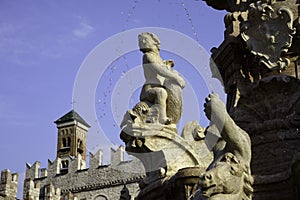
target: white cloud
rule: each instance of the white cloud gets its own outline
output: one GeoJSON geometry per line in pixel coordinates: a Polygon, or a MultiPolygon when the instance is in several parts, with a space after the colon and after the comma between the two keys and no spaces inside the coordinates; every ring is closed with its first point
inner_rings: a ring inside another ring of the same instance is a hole
{"type": "Polygon", "coordinates": [[[77,37],[82,39],[87,37],[89,35],[94,31],[94,27],[93,27],[90,25],[86,23],[82,22],[80,22],[79,26],[75,29],[74,29],[72,33],[73,33],[73,35],[77,37]]]}

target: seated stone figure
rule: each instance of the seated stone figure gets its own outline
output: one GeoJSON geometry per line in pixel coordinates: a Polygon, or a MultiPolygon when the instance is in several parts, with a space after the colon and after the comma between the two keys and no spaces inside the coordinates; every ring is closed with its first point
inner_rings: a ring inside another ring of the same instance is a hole
{"type": "Polygon", "coordinates": [[[205,113],[207,117],[211,122],[210,126],[207,129],[207,131],[217,135],[220,134],[221,137],[214,147],[214,160],[207,169],[206,172],[201,175],[199,184],[200,188],[193,197],[193,200],[248,200],[252,199],[252,183],[253,181],[250,170],[251,152],[251,142],[247,133],[236,125],[232,118],[229,116],[223,103],[216,94],[211,94],[206,98],[205,109],[205,113]]]}
{"type": "Polygon", "coordinates": [[[155,105],[158,107],[159,121],[162,124],[176,124],[181,116],[182,102],[182,88],[184,87],[185,83],[182,77],[178,73],[177,71],[173,69],[174,63],[172,60],[163,60],[160,56],[160,42],[157,36],[152,33],[147,32],[141,34],[138,36],[139,42],[139,46],[140,50],[144,53],[143,58],[143,66],[144,74],[146,81],[144,84],[140,97],[140,102],[147,102],[150,106],[155,105]]]}

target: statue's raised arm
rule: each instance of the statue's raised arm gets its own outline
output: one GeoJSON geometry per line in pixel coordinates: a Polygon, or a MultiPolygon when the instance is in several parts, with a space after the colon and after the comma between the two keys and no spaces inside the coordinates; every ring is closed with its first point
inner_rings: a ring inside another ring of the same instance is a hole
{"type": "Polygon", "coordinates": [[[238,126],[237,126],[233,120],[227,112],[224,104],[219,98],[217,94],[210,94],[205,100],[206,102],[204,106],[205,108],[205,113],[207,117],[211,122],[211,125],[215,125],[222,138],[226,143],[225,150],[232,153],[244,162],[250,164],[251,156],[251,142],[249,137],[247,133],[238,126]]]}
{"type": "Polygon", "coordinates": [[[251,142],[247,133],[235,124],[233,120],[227,112],[224,104],[216,94],[210,94],[206,99],[206,103],[204,104],[206,117],[211,121],[210,125],[207,129],[207,131],[221,136],[214,148],[214,160],[207,169],[207,171],[201,175],[200,184],[199,183],[200,188],[193,199],[198,200],[251,200],[253,191],[252,186],[253,181],[250,170],[251,152],[251,142]]]}

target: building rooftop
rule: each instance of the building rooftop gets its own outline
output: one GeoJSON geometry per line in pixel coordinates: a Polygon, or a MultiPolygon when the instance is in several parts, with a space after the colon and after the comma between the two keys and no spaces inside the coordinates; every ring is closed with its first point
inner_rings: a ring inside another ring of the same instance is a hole
{"type": "Polygon", "coordinates": [[[67,122],[75,121],[74,120],[79,122],[83,124],[88,127],[90,127],[90,125],[76,112],[72,109],[71,111],[61,117],[55,121],[54,122],[54,123],[59,124],[67,122]]]}

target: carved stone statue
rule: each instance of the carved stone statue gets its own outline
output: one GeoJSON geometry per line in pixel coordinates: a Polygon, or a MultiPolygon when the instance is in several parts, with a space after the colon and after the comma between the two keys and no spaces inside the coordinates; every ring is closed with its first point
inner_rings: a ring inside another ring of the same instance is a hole
{"type": "Polygon", "coordinates": [[[177,71],[173,69],[174,63],[172,60],[162,60],[159,53],[160,49],[160,42],[158,38],[155,34],[146,32],[139,35],[138,37],[140,50],[144,53],[143,58],[143,66],[144,74],[146,81],[143,87],[140,97],[141,102],[146,102],[149,106],[156,105],[159,113],[159,122],[163,124],[171,124],[169,123],[177,124],[178,120],[180,119],[182,107],[182,90],[185,85],[183,78],[179,75],[177,71]]]}
{"type": "Polygon", "coordinates": [[[134,122],[134,124],[141,126],[152,124],[170,125],[176,129],[176,125],[181,117],[182,107],[182,90],[185,85],[185,81],[174,68],[173,70],[174,62],[171,60],[163,60],[160,56],[160,42],[157,36],[152,33],[147,32],[139,35],[138,38],[140,50],[144,53],[143,58],[143,65],[144,75],[146,80],[143,86],[140,96],[140,102],[136,104],[133,110],[129,110],[126,114],[121,124],[121,128],[122,128],[129,123],[134,122]]]}
{"type": "Polygon", "coordinates": [[[214,153],[214,160],[207,169],[207,171],[201,175],[200,182],[200,189],[195,195],[194,200],[220,200],[218,199],[227,200],[248,200],[252,199],[252,194],[253,190],[251,185],[253,181],[250,170],[251,152],[251,142],[247,133],[236,125],[232,118],[229,116],[223,103],[216,94],[211,94],[206,98],[205,109],[205,113],[208,119],[212,121],[207,131],[213,134],[222,136],[221,137],[213,149],[214,153]]]}
{"type": "Polygon", "coordinates": [[[127,111],[120,126],[122,129],[120,137],[126,145],[126,152],[136,157],[142,162],[146,172],[146,176],[140,184],[140,191],[135,200],[148,200],[155,199],[159,200],[176,199],[183,199],[195,192],[197,188],[199,176],[207,167],[212,159],[212,154],[207,148],[204,139],[204,129],[195,121],[187,123],[182,131],[182,136],[179,135],[176,126],[181,116],[182,108],[182,90],[185,84],[183,79],[176,70],[173,69],[174,63],[172,60],[163,60],[160,56],[160,42],[157,36],[154,34],[146,32],[139,35],[139,47],[143,54],[143,66],[145,81],[140,96],[140,102],[137,103],[132,110],[127,111]]]}

